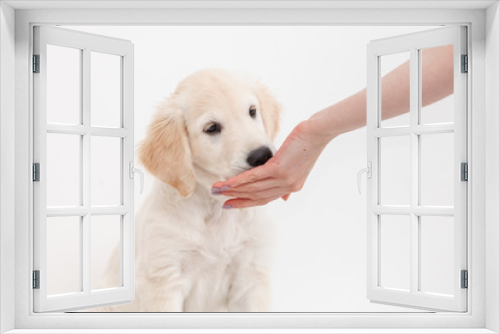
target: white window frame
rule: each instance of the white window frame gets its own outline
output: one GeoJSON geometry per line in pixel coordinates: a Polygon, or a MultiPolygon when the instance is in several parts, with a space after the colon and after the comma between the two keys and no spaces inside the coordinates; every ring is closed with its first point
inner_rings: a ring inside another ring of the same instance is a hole
{"type": "Polygon", "coordinates": [[[304,328],[300,332],[339,333],[350,327],[349,333],[500,333],[500,231],[498,222],[500,218],[500,120],[499,114],[500,104],[500,13],[497,1],[408,1],[402,2],[368,1],[299,1],[195,2],[148,2],[80,1],[74,6],[82,9],[58,9],[57,6],[72,6],[71,2],[31,1],[7,1],[0,4],[0,68],[2,72],[0,79],[0,180],[2,184],[0,191],[1,244],[0,251],[0,328],[2,332],[15,329],[14,333],[37,333],[44,329],[64,329],[65,334],[77,329],[88,329],[89,333],[106,332],[98,329],[127,329],[128,333],[146,333],[147,329],[166,329],[162,332],[181,332],[177,328],[199,328],[185,332],[202,332],[204,328],[212,328],[212,333],[235,332],[234,328],[247,328],[246,332],[296,332],[292,328],[304,328]],[[469,214],[468,267],[470,271],[468,295],[469,307],[467,313],[401,314],[336,313],[215,314],[59,314],[33,314],[33,292],[31,288],[32,250],[32,185],[30,180],[32,149],[32,77],[29,72],[32,52],[32,26],[39,24],[90,25],[104,24],[210,25],[354,25],[413,25],[457,24],[468,25],[470,65],[468,102],[470,111],[468,122],[470,162],[469,175],[469,214]],[[107,5],[115,10],[103,10],[107,5]],[[128,9],[115,9],[127,5],[128,9]],[[129,9],[134,6],[143,10],[129,9]],[[15,204],[11,195],[15,193],[15,204]]]}
{"type": "Polygon", "coordinates": [[[33,216],[34,226],[34,270],[39,270],[39,288],[34,290],[34,306],[35,312],[84,309],[99,306],[129,302],[134,299],[134,182],[130,174],[134,161],[134,96],[133,92],[134,72],[134,45],[129,41],[53,27],[37,26],[34,29],[34,54],[39,55],[39,73],[33,76],[34,90],[34,118],[34,162],[40,164],[39,181],[33,184],[34,210],[33,216]],[[81,124],[75,125],[47,123],[46,101],[47,97],[47,45],[55,45],[72,48],[80,52],[81,83],[80,92],[82,101],[80,113],[82,118],[81,124]],[[80,279],[81,291],[76,293],[48,296],[47,287],[47,217],[70,217],[81,219],[80,245],[80,279]],[[46,155],[48,133],[81,135],[81,145],[80,160],[81,166],[80,181],[81,187],[80,191],[81,201],[76,207],[47,208],[46,199],[47,188],[46,155]],[[91,291],[91,217],[97,215],[118,215],[120,219],[120,287],[91,291]],[[90,105],[91,95],[91,52],[98,52],[119,57],[120,67],[120,128],[112,128],[92,126],[90,105]],[[91,207],[91,138],[103,138],[118,138],[120,142],[120,169],[116,171],[120,176],[120,205],[100,207],[91,207]]]}
{"type": "Polygon", "coordinates": [[[367,157],[371,175],[367,182],[368,286],[368,298],[373,301],[403,305],[412,305],[419,308],[435,310],[463,311],[467,310],[467,290],[461,287],[462,270],[467,270],[467,189],[468,183],[461,180],[461,163],[467,163],[467,131],[466,127],[467,107],[467,73],[461,73],[461,56],[467,54],[466,28],[462,26],[451,26],[372,41],[368,46],[367,117],[367,157]],[[436,216],[453,217],[453,282],[451,296],[424,292],[420,290],[421,279],[419,234],[421,219],[426,216],[436,216]],[[421,63],[422,59],[421,50],[453,44],[454,117],[452,123],[421,124],[422,76],[421,63]],[[422,205],[419,200],[421,176],[419,171],[421,143],[421,135],[453,133],[453,163],[454,169],[448,172],[453,173],[454,203],[452,207],[422,205]],[[381,65],[383,56],[395,54],[409,51],[410,59],[410,101],[409,122],[408,126],[385,127],[382,122],[381,111],[381,65]],[[381,235],[382,217],[397,215],[406,219],[409,225],[409,258],[410,266],[408,291],[397,289],[387,288],[381,285],[381,261],[380,250],[383,245],[381,235]],[[410,163],[408,167],[410,172],[410,192],[408,206],[381,204],[381,140],[391,136],[405,136],[409,142],[410,163]]]}

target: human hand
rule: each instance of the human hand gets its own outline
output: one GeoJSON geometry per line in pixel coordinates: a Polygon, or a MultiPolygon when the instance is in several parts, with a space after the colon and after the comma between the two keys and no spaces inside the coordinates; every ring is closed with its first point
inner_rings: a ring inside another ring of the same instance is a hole
{"type": "Polygon", "coordinates": [[[212,194],[236,197],[225,202],[223,208],[242,208],[263,205],[279,198],[287,200],[291,193],[301,190],[317,159],[328,142],[324,140],[318,140],[311,129],[308,121],[303,121],[296,126],[286,139],[273,158],[269,159],[266,164],[253,168],[225,181],[218,181],[212,185],[212,194]]]}

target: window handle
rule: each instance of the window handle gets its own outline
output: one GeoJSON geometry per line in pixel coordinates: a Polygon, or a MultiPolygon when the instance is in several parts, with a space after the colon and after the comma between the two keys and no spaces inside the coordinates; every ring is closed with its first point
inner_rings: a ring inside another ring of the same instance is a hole
{"type": "Polygon", "coordinates": [[[361,194],[361,177],[363,173],[367,173],[367,177],[369,180],[372,176],[371,162],[369,160],[367,163],[367,168],[361,169],[357,174],[357,184],[359,193],[361,194]]]}
{"type": "Polygon", "coordinates": [[[139,169],[134,167],[134,163],[132,160],[129,164],[129,177],[132,179],[134,179],[134,173],[138,173],[140,177],[140,194],[142,194],[144,185],[144,173],[139,169]]]}

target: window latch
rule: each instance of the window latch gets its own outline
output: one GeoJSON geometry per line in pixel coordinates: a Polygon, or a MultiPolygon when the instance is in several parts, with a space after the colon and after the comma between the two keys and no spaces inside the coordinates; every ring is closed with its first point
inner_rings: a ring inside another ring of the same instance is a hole
{"type": "Polygon", "coordinates": [[[132,160],[129,164],[129,177],[132,179],[134,179],[134,173],[138,173],[140,177],[140,194],[142,194],[144,185],[144,173],[139,169],[134,167],[134,163],[132,160]]]}
{"type": "Polygon", "coordinates": [[[370,161],[368,161],[367,164],[367,168],[361,169],[357,174],[357,180],[358,190],[361,195],[361,177],[363,173],[367,173],[367,178],[370,179],[371,179],[372,175],[372,170],[371,165],[372,165],[370,161]]]}

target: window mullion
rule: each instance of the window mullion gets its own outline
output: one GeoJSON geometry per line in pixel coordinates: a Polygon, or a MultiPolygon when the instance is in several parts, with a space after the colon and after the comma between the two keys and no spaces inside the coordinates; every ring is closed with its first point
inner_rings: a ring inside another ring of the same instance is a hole
{"type": "Polygon", "coordinates": [[[418,222],[419,218],[414,211],[418,207],[419,185],[419,170],[418,166],[419,158],[419,149],[418,136],[414,131],[418,124],[419,106],[419,53],[415,47],[410,50],[410,138],[410,176],[411,180],[410,187],[410,239],[410,292],[414,294],[418,291],[419,277],[419,226],[418,222]]]}
{"type": "MultiPolygon", "coordinates": [[[[84,210],[89,211],[82,217],[81,250],[81,260],[82,286],[83,293],[90,293],[90,286],[91,282],[90,277],[90,223],[91,218],[90,214],[91,200],[90,196],[91,192],[90,185],[91,185],[90,170],[91,166],[90,155],[91,135],[89,130],[83,135],[82,144],[82,156],[81,160],[82,164],[82,203],[84,210]]],[[[90,117],[90,49],[83,49],[82,70],[82,122],[83,126],[89,129],[91,124],[90,117]]]]}
{"type": "Polygon", "coordinates": [[[80,216],[82,217],[88,214],[94,215],[123,215],[128,213],[132,211],[132,208],[127,206],[118,206],[100,207],[96,207],[90,208],[81,206],[83,207],[73,207],[65,208],[67,207],[57,208],[48,208],[46,211],[46,217],[57,217],[76,216],[80,216]]]}
{"type": "Polygon", "coordinates": [[[48,123],[46,127],[48,133],[65,134],[81,135],[85,135],[88,131],[89,133],[89,128],[83,125],[76,125],[56,124],[52,124],[48,123]]]}
{"type": "Polygon", "coordinates": [[[92,135],[111,137],[125,137],[131,134],[128,129],[120,128],[107,128],[93,127],[82,125],[51,124],[47,124],[47,132],[50,133],[66,134],[83,135],[89,133],[92,135]]]}

